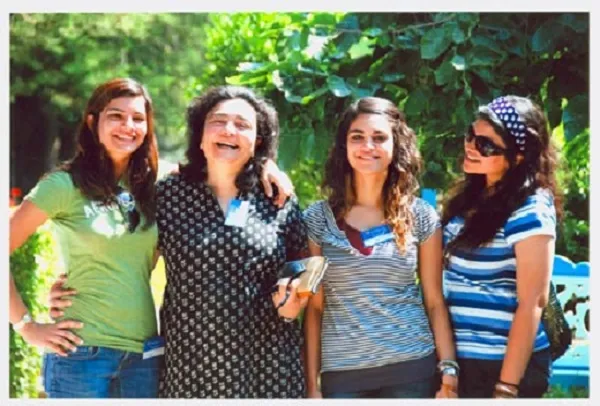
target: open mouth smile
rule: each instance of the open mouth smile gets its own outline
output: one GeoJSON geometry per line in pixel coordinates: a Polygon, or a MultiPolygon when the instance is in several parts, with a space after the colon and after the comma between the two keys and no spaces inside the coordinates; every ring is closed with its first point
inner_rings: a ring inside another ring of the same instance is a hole
{"type": "Polygon", "coordinates": [[[236,150],[240,147],[234,144],[222,143],[217,142],[216,144],[219,149],[221,149],[236,150]]]}

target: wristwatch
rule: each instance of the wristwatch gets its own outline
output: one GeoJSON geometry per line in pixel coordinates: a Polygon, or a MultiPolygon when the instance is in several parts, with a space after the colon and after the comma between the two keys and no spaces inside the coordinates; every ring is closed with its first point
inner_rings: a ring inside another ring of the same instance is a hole
{"type": "Polygon", "coordinates": [[[454,367],[450,366],[446,366],[448,367],[444,367],[441,371],[441,374],[455,377],[458,377],[458,370],[454,367]]]}
{"type": "Polygon", "coordinates": [[[16,331],[20,331],[25,325],[25,324],[33,322],[33,320],[29,312],[26,312],[23,316],[21,320],[16,323],[12,325],[14,330],[16,331]]]}

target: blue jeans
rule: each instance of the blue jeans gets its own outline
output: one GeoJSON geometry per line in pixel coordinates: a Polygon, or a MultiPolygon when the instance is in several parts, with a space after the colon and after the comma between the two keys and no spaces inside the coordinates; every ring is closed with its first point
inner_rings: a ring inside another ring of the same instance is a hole
{"type": "Polygon", "coordinates": [[[158,356],[143,360],[141,353],[128,352],[104,347],[90,346],[80,346],[75,353],[71,353],[66,358],[53,353],[44,354],[43,370],[44,388],[49,398],[156,398],[158,394],[159,367],[164,356],[158,356]]]}
{"type": "Polygon", "coordinates": [[[434,378],[429,378],[420,381],[403,383],[371,390],[351,392],[336,392],[324,395],[324,398],[433,398],[435,394],[434,391],[434,378]]]}

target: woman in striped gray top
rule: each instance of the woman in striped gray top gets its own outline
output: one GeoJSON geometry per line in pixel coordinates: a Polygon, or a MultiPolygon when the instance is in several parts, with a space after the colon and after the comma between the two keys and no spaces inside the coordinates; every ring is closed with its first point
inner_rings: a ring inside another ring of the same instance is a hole
{"type": "Polygon", "coordinates": [[[329,199],[312,204],[304,213],[311,255],[325,255],[330,261],[320,291],[310,299],[305,315],[307,397],[433,397],[435,390],[436,349],[444,385],[436,395],[440,397],[454,397],[458,381],[452,333],[442,291],[442,239],[439,219],[433,208],[414,195],[418,187],[417,179],[420,163],[414,132],[408,127],[401,112],[388,100],[370,97],[358,100],[345,111],[339,124],[335,144],[326,165],[325,184],[329,199]],[[415,282],[417,270],[421,286],[415,282]]]}

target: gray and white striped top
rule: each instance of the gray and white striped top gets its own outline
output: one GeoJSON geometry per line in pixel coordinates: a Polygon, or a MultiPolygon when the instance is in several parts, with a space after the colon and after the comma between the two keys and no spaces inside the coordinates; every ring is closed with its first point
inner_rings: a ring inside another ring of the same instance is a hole
{"type": "Polygon", "coordinates": [[[405,254],[401,255],[394,240],[374,245],[371,255],[363,255],[351,245],[344,231],[339,229],[329,204],[325,201],[315,202],[304,211],[304,219],[310,240],[322,247],[323,255],[329,258],[329,265],[323,280],[325,303],[322,324],[322,353],[321,372],[349,370],[376,367],[425,357],[434,351],[434,342],[419,287],[415,283],[419,244],[431,236],[440,225],[439,218],[433,207],[420,198],[416,198],[412,207],[415,227],[405,254]]]}

